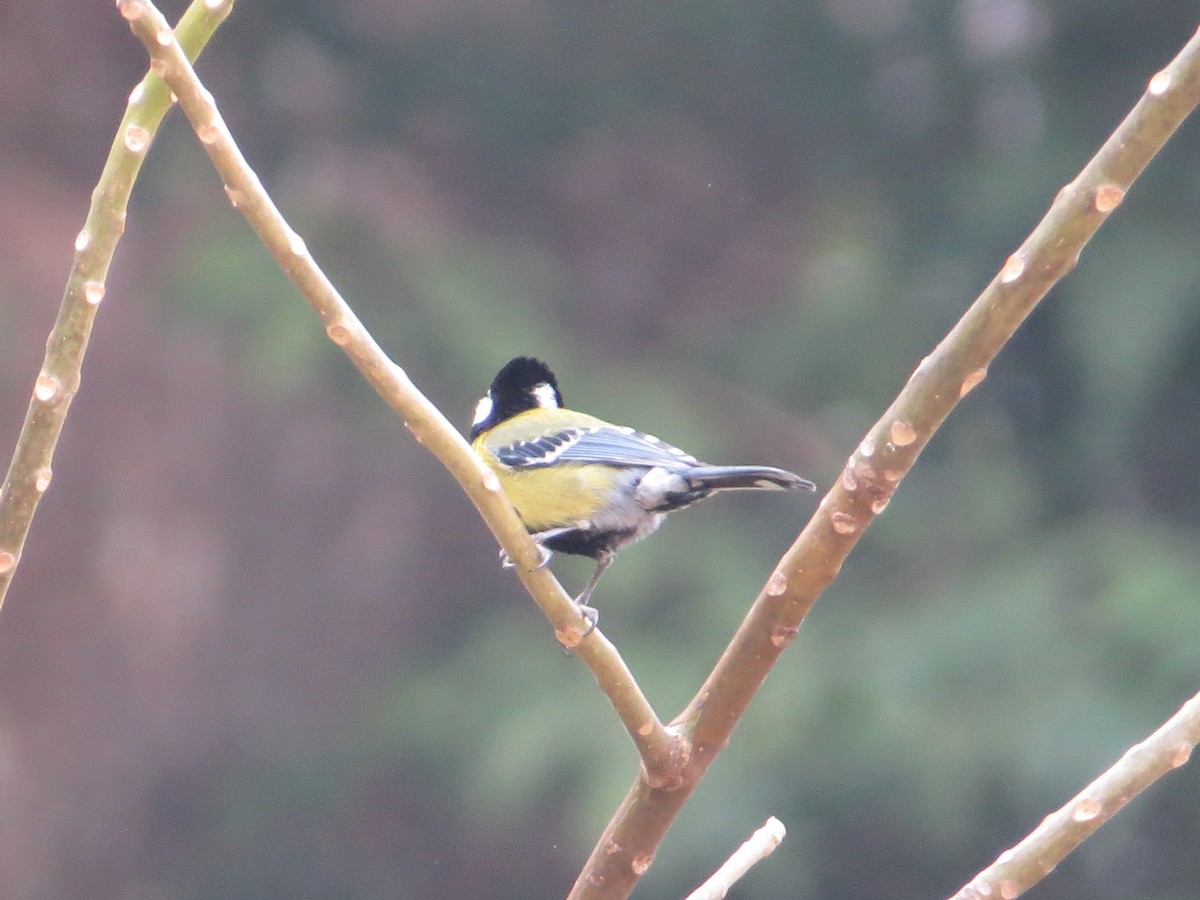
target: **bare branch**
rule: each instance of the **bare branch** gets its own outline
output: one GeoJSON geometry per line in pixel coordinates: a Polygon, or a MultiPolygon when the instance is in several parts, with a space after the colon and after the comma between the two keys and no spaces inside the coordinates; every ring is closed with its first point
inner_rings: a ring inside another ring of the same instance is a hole
{"type": "MultiPolygon", "coordinates": [[[[0,601],[2,605],[20,558],[37,506],[51,482],[53,455],[71,403],[80,386],[82,364],[99,304],[104,297],[106,276],[125,224],[129,196],[149,146],[171,104],[170,93],[164,82],[150,71],[133,90],[92,197],[83,227],[75,240],[75,254],[58,315],[48,340],[44,361],[34,383],[33,393],[5,480],[0,488],[0,601]]],[[[231,9],[234,0],[194,0],[176,28],[181,54],[196,58],[231,9]]]]}
{"type": "Polygon", "coordinates": [[[569,895],[572,900],[626,897],[649,866],[660,840],[715,757],[719,754],[764,678],[874,517],[884,510],[897,486],[940,425],[960,400],[984,379],[991,361],[1049,289],[1074,267],[1085,244],[1121,201],[1136,178],[1200,100],[1200,33],[1187,43],[1176,58],[1150,80],[1146,93],[1080,174],[1059,192],[1047,214],[933,352],[920,363],[896,399],[851,455],[840,477],[791,548],[786,552],[702,688],[675,722],[692,739],[682,786],[674,791],[660,790],[638,778],[604,831],[569,895]]]}
{"type": "Polygon", "coordinates": [[[959,890],[950,900],[1012,900],[1045,877],[1064,858],[1136,796],[1165,774],[1186,764],[1200,739],[1200,694],[1196,694],[1170,719],[1142,742],[1132,747],[1110,768],[1060,809],[1045,818],[1039,826],[1018,844],[1000,855],[996,861],[959,890]]]}
{"type": "Polygon", "coordinates": [[[779,846],[786,834],[786,829],[780,820],[772,816],[742,844],[720,868],[705,882],[688,896],[687,900],[723,900],[732,886],[748,872],[751,867],[768,856],[779,846]]]}
{"type": "Polygon", "coordinates": [[[664,727],[614,646],[597,630],[580,639],[588,624],[552,574],[541,565],[541,553],[528,534],[496,478],[437,407],[417,389],[404,370],[388,358],[314,260],[302,238],[288,224],[239,150],[212,97],[197,77],[165,18],[149,0],[118,0],[119,9],[149,53],[154,68],[170,86],[223,181],[228,199],[254,228],[266,247],[323,321],[328,337],[342,349],[379,395],[400,414],[418,442],[436,456],[456,478],[515,565],[521,581],[552,624],[559,642],[573,649],[590,668],[635,743],[649,781],[662,787],[678,783],[682,744],[677,735],[664,727]]]}

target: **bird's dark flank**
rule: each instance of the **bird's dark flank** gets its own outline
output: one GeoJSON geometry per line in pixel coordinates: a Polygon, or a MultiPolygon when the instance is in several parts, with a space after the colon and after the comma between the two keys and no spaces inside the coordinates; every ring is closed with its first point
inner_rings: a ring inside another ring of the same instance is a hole
{"type": "Polygon", "coordinates": [[[812,482],[783,469],[761,466],[710,466],[650,435],[565,408],[555,376],[544,362],[531,357],[516,357],[499,370],[486,395],[477,404],[470,435],[473,448],[496,474],[530,534],[546,550],[586,556],[598,561],[594,575],[576,601],[593,624],[597,614],[587,603],[599,579],[619,549],[656,531],[666,514],[724,490],[816,490],[812,482]]]}

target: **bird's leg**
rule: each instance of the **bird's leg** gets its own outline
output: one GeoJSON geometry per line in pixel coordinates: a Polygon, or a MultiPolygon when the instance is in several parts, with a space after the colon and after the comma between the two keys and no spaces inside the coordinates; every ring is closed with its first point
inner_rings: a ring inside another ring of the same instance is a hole
{"type": "Polygon", "coordinates": [[[597,627],[599,614],[597,609],[587,604],[601,576],[613,560],[613,555],[610,551],[600,554],[597,560],[597,566],[588,584],[575,600],[576,606],[588,625],[581,637],[586,637],[597,627]]]}

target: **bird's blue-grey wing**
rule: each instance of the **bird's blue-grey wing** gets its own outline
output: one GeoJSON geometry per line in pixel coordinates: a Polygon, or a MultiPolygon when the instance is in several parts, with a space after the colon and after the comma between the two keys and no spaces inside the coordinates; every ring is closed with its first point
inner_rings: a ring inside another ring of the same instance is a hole
{"type": "Polygon", "coordinates": [[[676,468],[697,465],[697,460],[685,452],[649,435],[629,429],[612,426],[608,426],[584,432],[579,438],[563,448],[557,457],[559,461],[568,462],[604,464],[618,466],[638,466],[676,468]]]}
{"type": "Polygon", "coordinates": [[[652,436],[629,429],[606,425],[598,428],[570,428],[540,436],[536,439],[518,442],[495,451],[495,455],[502,464],[515,468],[531,468],[564,462],[569,463],[678,468],[696,465],[697,461],[692,456],[652,436]]]}

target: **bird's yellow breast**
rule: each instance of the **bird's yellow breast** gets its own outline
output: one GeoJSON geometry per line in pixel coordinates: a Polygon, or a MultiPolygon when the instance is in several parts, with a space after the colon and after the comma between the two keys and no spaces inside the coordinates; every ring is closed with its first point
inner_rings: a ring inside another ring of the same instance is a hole
{"type": "Polygon", "coordinates": [[[611,484],[612,470],[603,467],[563,464],[538,469],[514,470],[493,464],[507,495],[517,510],[529,531],[537,532],[563,526],[582,524],[604,506],[611,484]]]}
{"type": "Polygon", "coordinates": [[[544,434],[571,427],[588,427],[603,421],[573,411],[539,409],[520,414],[477,437],[472,445],[478,455],[497,474],[506,493],[531,533],[559,527],[580,524],[604,507],[620,476],[616,468],[593,464],[560,463],[541,467],[513,468],[499,462],[492,451],[526,441],[532,441],[544,434]]]}

